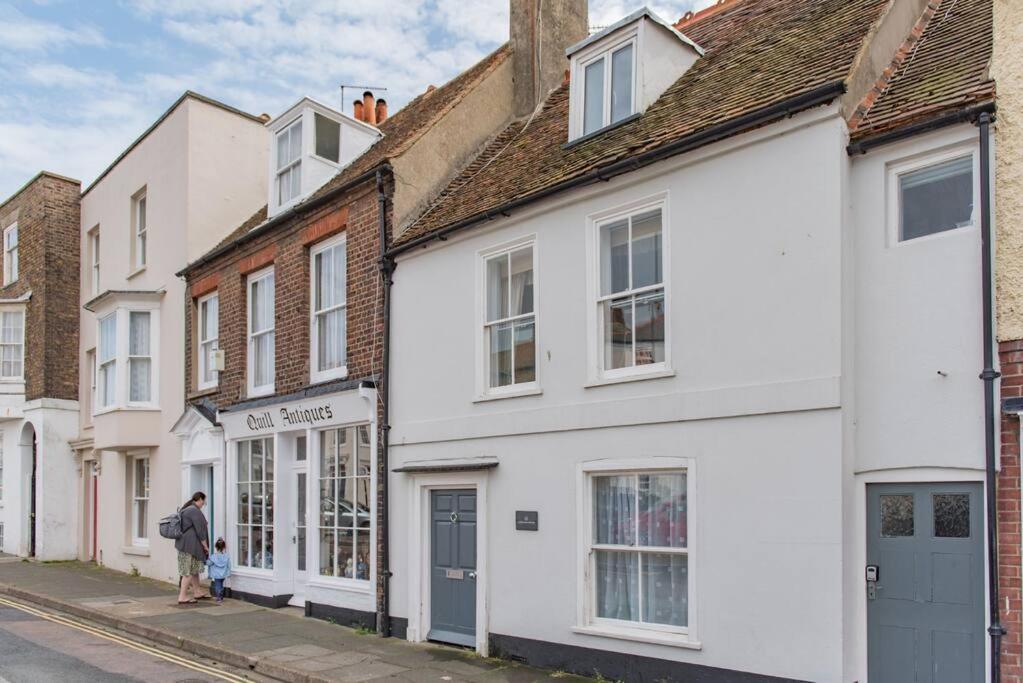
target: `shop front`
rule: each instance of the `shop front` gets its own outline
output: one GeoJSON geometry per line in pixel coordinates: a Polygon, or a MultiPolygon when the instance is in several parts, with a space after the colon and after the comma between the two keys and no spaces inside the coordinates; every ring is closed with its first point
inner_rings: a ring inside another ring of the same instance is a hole
{"type": "Polygon", "coordinates": [[[331,393],[311,396],[309,390],[296,395],[245,402],[217,413],[226,439],[224,535],[234,564],[230,588],[235,595],[267,606],[301,605],[307,614],[370,627],[375,626],[376,494],[376,391],[370,385],[360,384],[331,393]]]}

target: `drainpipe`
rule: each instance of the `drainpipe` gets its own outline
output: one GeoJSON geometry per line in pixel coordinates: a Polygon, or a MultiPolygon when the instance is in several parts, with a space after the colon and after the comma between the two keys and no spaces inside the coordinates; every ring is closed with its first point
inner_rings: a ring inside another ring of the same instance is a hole
{"type": "Polygon", "coordinates": [[[992,254],[990,188],[990,126],[993,116],[988,112],[982,112],[978,118],[980,157],[980,204],[981,212],[983,316],[983,355],[984,367],[980,377],[984,382],[986,473],[986,503],[988,558],[989,610],[990,625],[988,629],[991,645],[991,683],[1000,683],[1000,658],[1001,638],[1007,633],[1000,623],[997,531],[995,403],[996,381],[1001,375],[994,367],[994,325],[992,305],[992,254]]]}
{"type": "Polygon", "coordinates": [[[391,637],[391,622],[389,614],[389,584],[392,574],[389,568],[389,467],[388,463],[389,445],[389,358],[391,289],[393,282],[394,258],[387,255],[387,226],[386,217],[387,203],[382,170],[378,170],[375,175],[378,200],[379,239],[380,245],[380,272],[383,280],[382,325],[382,352],[379,395],[381,414],[380,438],[381,442],[379,470],[382,474],[382,484],[379,491],[380,527],[379,536],[382,540],[379,559],[381,597],[378,604],[377,627],[378,634],[384,637],[391,637]]]}

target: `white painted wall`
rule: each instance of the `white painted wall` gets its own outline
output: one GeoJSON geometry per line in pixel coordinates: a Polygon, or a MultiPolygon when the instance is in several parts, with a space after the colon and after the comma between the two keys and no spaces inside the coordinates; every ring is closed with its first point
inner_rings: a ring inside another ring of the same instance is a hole
{"type": "MultiPolygon", "coordinates": [[[[401,259],[395,275],[393,321],[397,341],[392,347],[392,466],[433,458],[495,456],[500,462],[487,479],[487,519],[489,625],[492,633],[817,681],[839,681],[842,675],[842,422],[839,399],[841,363],[844,124],[821,110],[589,189],[578,190],[401,259]],[[696,541],[692,551],[701,650],[641,643],[572,632],[577,623],[578,464],[587,460],[645,458],[656,456],[693,458],[698,496],[696,541]],[[674,377],[587,388],[587,306],[585,233],[588,215],[661,192],[668,192],[670,345],[674,377]],[[540,395],[475,403],[476,251],[535,233],[539,263],[536,277],[540,395]],[[539,510],[539,532],[515,532],[514,510],[539,510]]],[[[408,569],[412,515],[407,475],[394,474],[391,481],[392,567],[408,569]]],[[[419,604],[400,575],[391,580],[393,614],[407,617],[419,604]]]]}
{"type": "MultiPolygon", "coordinates": [[[[171,432],[184,407],[184,347],[185,284],[175,275],[204,244],[215,244],[251,215],[265,202],[266,168],[253,160],[266,157],[266,130],[261,122],[236,115],[189,97],[115,167],[82,199],[82,304],[93,298],[87,232],[99,224],[101,237],[101,273],[99,290],[164,290],[159,306],[160,338],[179,342],[160,344],[153,364],[159,374],[158,411],[122,410],[102,417],[118,421],[115,433],[130,434],[143,425],[152,433],[155,415],[157,447],[150,449],[151,493],[148,524],[149,550],[130,547],[127,459],[124,451],[103,451],[96,456],[100,464],[98,516],[100,562],[123,572],[135,567],[144,575],[176,581],[176,553],[171,542],[158,537],[157,521],[180,506],[191,491],[181,491],[181,441],[171,432]],[[134,274],[130,260],[132,196],[142,187],[147,187],[148,233],[148,264],[144,270],[134,274]]],[[[95,315],[83,309],[81,317],[80,374],[80,403],[85,406],[92,385],[86,353],[96,347],[97,323],[95,315]]],[[[80,426],[83,441],[93,438],[92,417],[83,413],[80,426]]]]}

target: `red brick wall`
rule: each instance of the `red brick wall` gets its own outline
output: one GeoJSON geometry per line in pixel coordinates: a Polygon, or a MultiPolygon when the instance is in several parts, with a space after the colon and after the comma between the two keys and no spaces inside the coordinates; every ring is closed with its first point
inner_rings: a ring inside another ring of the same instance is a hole
{"type": "MultiPolygon", "coordinates": [[[[1020,637],[1023,630],[1023,596],[1021,592],[1021,527],[1020,454],[1020,422],[1015,415],[1003,414],[1001,418],[1001,467],[997,481],[999,580],[999,591],[1002,625],[1007,632],[1002,641],[1001,665],[1003,683],[1023,683],[1023,642],[1020,637]]],[[[1023,340],[1005,341],[999,344],[1002,398],[1023,398],[1023,340]]]]}
{"type": "MultiPolygon", "coordinates": [[[[80,252],[78,245],[80,226],[80,182],[42,174],[0,207],[0,229],[17,221],[19,232],[19,279],[0,290],[0,298],[11,299],[31,291],[31,298],[26,307],[25,358],[26,401],[44,397],[78,400],[78,359],[80,252]]],[[[0,257],[0,272],[3,267],[0,257]]]]}

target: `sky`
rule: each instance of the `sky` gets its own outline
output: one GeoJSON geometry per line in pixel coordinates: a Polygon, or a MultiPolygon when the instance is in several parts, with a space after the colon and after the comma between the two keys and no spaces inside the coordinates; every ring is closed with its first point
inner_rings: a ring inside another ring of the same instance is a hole
{"type": "MultiPolygon", "coordinates": [[[[192,90],[249,112],[276,115],[305,95],[339,107],[341,84],[383,86],[391,114],[432,83],[439,86],[508,39],[508,0],[20,0],[0,3],[0,191],[1,202],[42,169],[90,182],[186,90],[192,90]]],[[[590,0],[590,27],[607,26],[640,6],[641,0],[590,0]]],[[[652,10],[673,22],[687,11],[711,5],[713,0],[646,0],[652,10]]],[[[356,92],[345,91],[349,109],[356,92]]]]}

